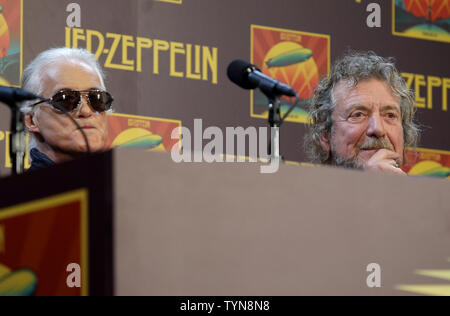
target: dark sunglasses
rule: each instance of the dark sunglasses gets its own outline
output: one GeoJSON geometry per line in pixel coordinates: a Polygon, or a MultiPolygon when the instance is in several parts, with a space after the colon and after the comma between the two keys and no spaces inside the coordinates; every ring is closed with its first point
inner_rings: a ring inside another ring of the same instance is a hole
{"type": "Polygon", "coordinates": [[[83,96],[87,96],[88,103],[94,111],[99,112],[105,112],[111,109],[114,98],[107,92],[100,90],[95,89],[89,90],[77,90],[65,89],[56,93],[52,98],[43,100],[32,105],[33,106],[46,102],[47,102],[57,109],[60,110],[55,105],[63,107],[66,111],[71,112],[75,111],[81,106],[82,102],[81,98],[83,94],[83,96]]]}

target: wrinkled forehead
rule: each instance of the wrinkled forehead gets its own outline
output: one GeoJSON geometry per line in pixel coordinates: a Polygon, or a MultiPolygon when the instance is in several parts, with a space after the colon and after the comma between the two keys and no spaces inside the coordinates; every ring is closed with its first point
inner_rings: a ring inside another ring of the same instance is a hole
{"type": "Polygon", "coordinates": [[[344,110],[347,108],[358,105],[369,107],[377,107],[392,106],[398,108],[400,111],[400,98],[394,95],[392,91],[386,82],[378,79],[369,79],[358,82],[356,85],[353,81],[349,80],[340,81],[333,90],[333,96],[336,107],[335,110],[344,110]]]}
{"type": "Polygon", "coordinates": [[[85,62],[77,60],[61,60],[51,64],[43,69],[41,74],[42,82],[42,94],[46,97],[50,97],[55,93],[63,89],[86,90],[94,88],[99,89],[104,89],[104,83],[97,69],[93,68],[85,62]]]}

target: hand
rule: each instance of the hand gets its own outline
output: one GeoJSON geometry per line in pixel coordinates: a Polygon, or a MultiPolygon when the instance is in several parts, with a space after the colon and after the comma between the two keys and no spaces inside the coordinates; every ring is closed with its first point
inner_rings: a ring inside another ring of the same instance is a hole
{"type": "Polygon", "coordinates": [[[368,160],[364,166],[364,169],[370,171],[380,171],[398,174],[401,175],[406,175],[406,173],[400,169],[397,165],[400,160],[401,156],[397,153],[393,151],[386,149],[380,149],[368,160]]]}

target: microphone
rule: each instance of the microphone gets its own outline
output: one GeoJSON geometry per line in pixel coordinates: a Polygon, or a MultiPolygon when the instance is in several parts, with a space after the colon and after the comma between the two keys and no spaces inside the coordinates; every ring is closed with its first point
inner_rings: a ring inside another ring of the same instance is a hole
{"type": "Polygon", "coordinates": [[[261,72],[256,66],[242,60],[235,60],[229,64],[227,71],[228,78],[234,83],[244,89],[254,89],[259,87],[267,96],[277,96],[284,95],[296,98],[297,94],[293,88],[270,77],[261,72]]]}
{"type": "Polygon", "coordinates": [[[21,102],[29,100],[41,99],[41,97],[37,96],[34,94],[22,89],[10,87],[2,86],[0,86],[0,102],[2,102],[10,106],[11,106],[17,103],[17,102],[21,102]]]}

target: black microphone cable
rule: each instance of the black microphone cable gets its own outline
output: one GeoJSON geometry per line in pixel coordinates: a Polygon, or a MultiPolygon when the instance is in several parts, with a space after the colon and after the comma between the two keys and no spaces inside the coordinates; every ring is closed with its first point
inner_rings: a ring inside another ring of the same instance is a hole
{"type": "Polygon", "coordinates": [[[295,99],[294,103],[293,103],[285,114],[281,119],[279,125],[280,127],[282,124],[285,120],[298,104],[300,101],[299,95],[296,93],[295,99]]]}
{"type": "Polygon", "coordinates": [[[67,110],[62,106],[56,102],[55,102],[50,99],[39,97],[40,100],[48,103],[60,111],[70,119],[81,133],[84,139],[86,145],[87,153],[89,156],[91,154],[91,150],[89,142],[86,134],[82,127],[79,124],[67,110]]]}

